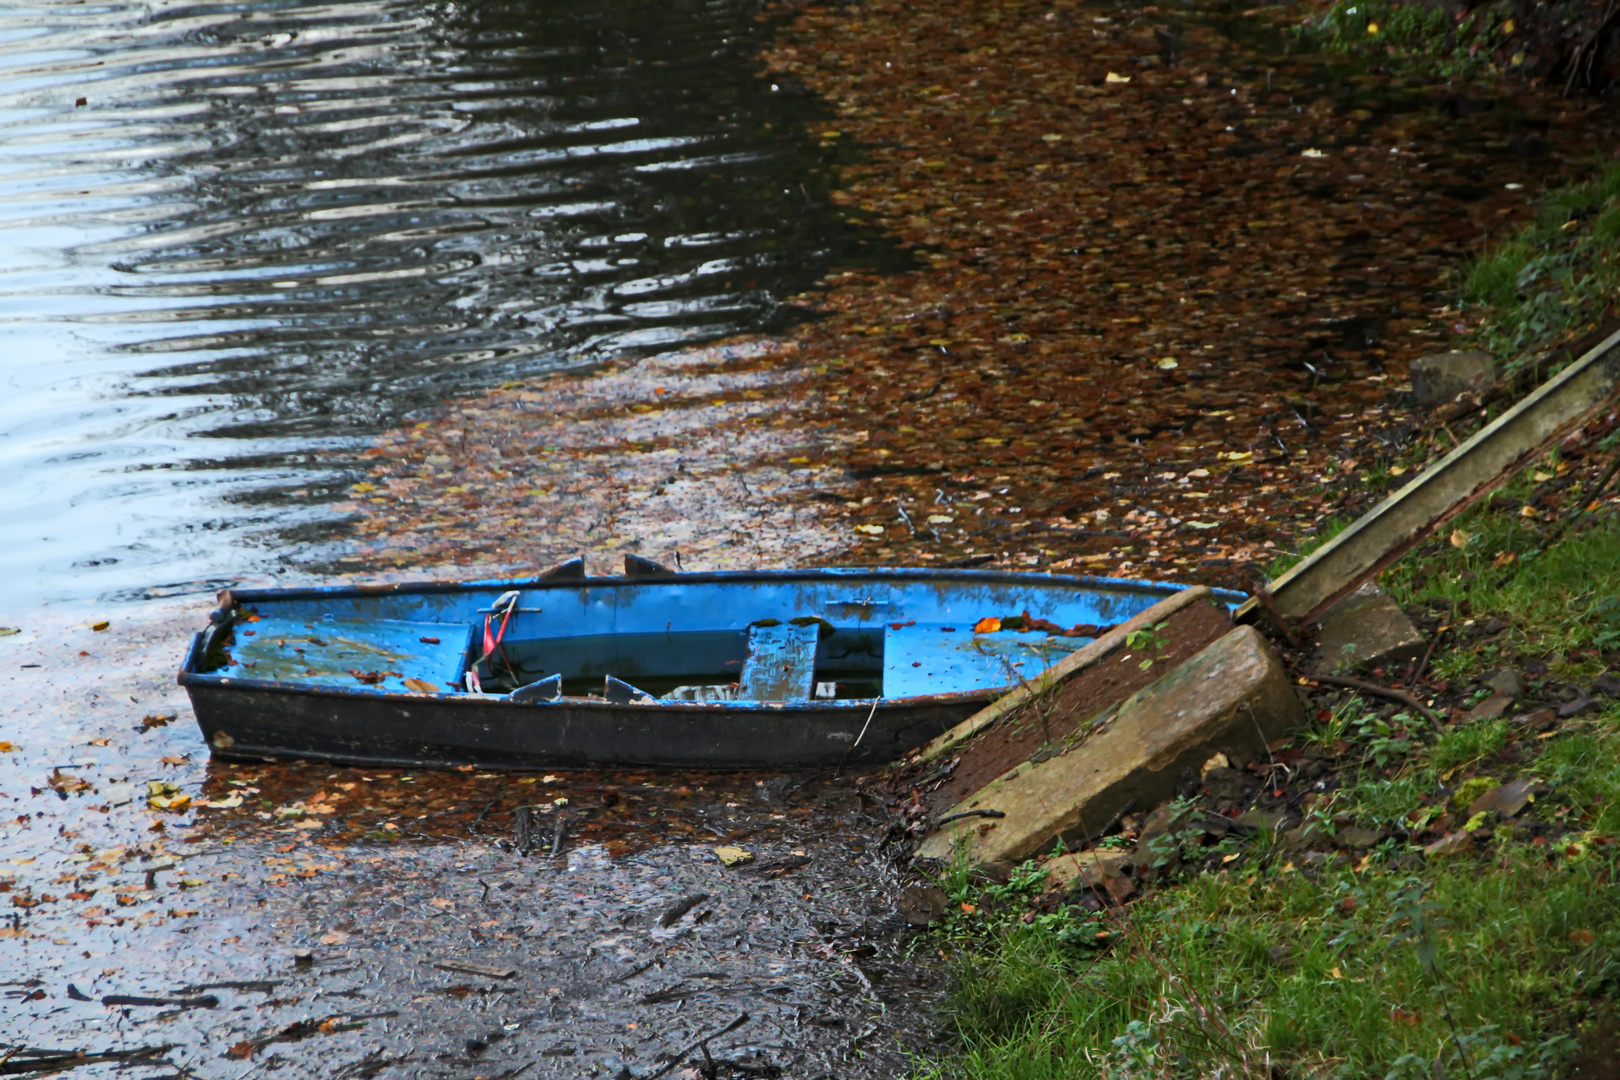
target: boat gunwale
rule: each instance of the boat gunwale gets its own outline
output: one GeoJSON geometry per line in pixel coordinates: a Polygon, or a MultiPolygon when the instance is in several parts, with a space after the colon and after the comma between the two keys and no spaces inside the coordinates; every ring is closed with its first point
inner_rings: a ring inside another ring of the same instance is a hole
{"type": "MultiPolygon", "coordinates": [[[[359,598],[402,593],[439,594],[511,589],[573,590],[594,587],[641,587],[672,584],[771,583],[828,578],[850,580],[960,581],[965,583],[1053,585],[1107,587],[1115,591],[1167,593],[1179,592],[1198,584],[1004,570],[905,568],[830,567],[774,570],[671,572],[667,575],[608,575],[568,579],[548,578],[495,578],[453,582],[406,582],[229,590],[236,603],[262,599],[293,600],[352,597],[359,598]]],[[[1213,588],[1215,596],[1230,605],[1245,602],[1249,595],[1233,590],[1213,588]]]]}

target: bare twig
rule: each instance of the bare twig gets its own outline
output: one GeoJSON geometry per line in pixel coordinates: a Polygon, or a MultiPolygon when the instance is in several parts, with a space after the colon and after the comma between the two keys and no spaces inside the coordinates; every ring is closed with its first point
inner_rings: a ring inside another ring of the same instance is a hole
{"type": "Polygon", "coordinates": [[[692,1042],[676,1054],[671,1060],[658,1070],[648,1075],[647,1080],[657,1080],[677,1068],[694,1049],[705,1048],[707,1043],[740,1027],[752,1018],[745,1011],[723,1028],[692,1042]]]}
{"type": "Polygon", "coordinates": [[[1430,721],[1438,731],[1442,726],[1442,717],[1411,695],[1404,692],[1362,680],[1340,676],[1324,675],[1302,671],[1301,675],[1309,680],[1325,685],[1350,689],[1403,704],[1418,712],[1430,721]]]}

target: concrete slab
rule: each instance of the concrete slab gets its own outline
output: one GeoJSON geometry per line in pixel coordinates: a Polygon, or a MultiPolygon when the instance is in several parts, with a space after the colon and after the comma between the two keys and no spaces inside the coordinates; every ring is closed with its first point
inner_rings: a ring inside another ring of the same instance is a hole
{"type": "Polygon", "coordinates": [[[1071,842],[1102,826],[1128,805],[1146,810],[1172,797],[1184,769],[1196,772],[1217,750],[1239,766],[1266,752],[1265,745],[1302,721],[1304,711],[1285,670],[1262,636],[1250,626],[1231,631],[1110,712],[1079,729],[1061,753],[1009,771],[953,807],[951,813],[988,809],[1002,811],[1004,818],[960,818],[926,838],[917,855],[948,861],[963,844],[972,863],[1014,864],[1052,846],[1056,840],[1071,842]]]}
{"type": "Polygon", "coordinates": [[[1060,661],[1046,678],[1016,689],[929,746],[928,754],[955,759],[942,764],[921,755],[903,767],[923,775],[943,767],[945,777],[937,783],[919,783],[928,815],[936,821],[953,804],[1025,761],[1035,761],[1060,751],[1078,728],[1146,687],[1229,631],[1232,623],[1226,606],[1204,587],[1183,590],[1060,661]]]}
{"type": "Polygon", "coordinates": [[[1491,354],[1477,351],[1455,351],[1421,357],[1412,363],[1409,370],[1415,403],[1427,409],[1451,402],[1464,393],[1482,393],[1490,387],[1496,377],[1495,362],[1491,354]]]}
{"type": "Polygon", "coordinates": [[[1194,586],[1178,592],[1138,614],[1075,651],[1031,681],[1014,689],[987,707],[933,740],[920,752],[923,759],[936,758],[959,749],[963,743],[1059,683],[1066,681],[1129,649],[1129,636],[1168,620],[1185,609],[1200,604],[1223,607],[1208,586],[1194,586]]]}
{"type": "Polygon", "coordinates": [[[1088,850],[1080,853],[1064,854],[1051,859],[1044,865],[1047,872],[1045,887],[1048,891],[1069,891],[1076,887],[1093,888],[1112,878],[1125,878],[1136,856],[1133,852],[1088,850]]]}
{"type": "Polygon", "coordinates": [[[1313,670],[1327,674],[1381,666],[1403,666],[1421,659],[1427,644],[1421,633],[1400,607],[1375,584],[1369,582],[1333,607],[1320,619],[1315,653],[1312,662],[1313,670]]]}

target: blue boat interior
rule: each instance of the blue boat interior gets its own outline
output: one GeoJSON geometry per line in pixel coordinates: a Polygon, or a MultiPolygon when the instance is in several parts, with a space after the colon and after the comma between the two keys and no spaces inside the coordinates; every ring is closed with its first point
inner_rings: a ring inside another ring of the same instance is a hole
{"type": "Polygon", "coordinates": [[[202,664],[209,674],[380,693],[504,694],[520,702],[592,697],[624,701],[847,702],[993,690],[1032,678],[1090,640],[1100,627],[1122,622],[1173,592],[1176,587],[1106,580],[964,573],[807,571],[774,574],[683,575],[664,580],[603,579],[390,590],[314,589],[240,594],[233,635],[202,664]],[[986,618],[999,620],[1003,628],[981,633],[986,618]]]}

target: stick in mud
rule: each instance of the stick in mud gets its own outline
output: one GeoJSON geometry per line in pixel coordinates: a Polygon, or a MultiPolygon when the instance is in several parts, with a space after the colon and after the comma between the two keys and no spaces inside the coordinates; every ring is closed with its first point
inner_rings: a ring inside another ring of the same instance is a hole
{"type": "Polygon", "coordinates": [[[1305,678],[1320,684],[1355,690],[1406,705],[1418,712],[1426,718],[1439,730],[1442,725],[1442,720],[1440,716],[1409,694],[1362,680],[1339,676],[1316,674],[1301,670],[1300,674],[1305,678]]]}
{"type": "Polygon", "coordinates": [[[657,1080],[677,1068],[692,1051],[701,1047],[706,1050],[708,1042],[737,1029],[750,1020],[750,1014],[744,1012],[723,1028],[693,1042],[678,1052],[676,1056],[655,1072],[649,1074],[646,1080],[657,1080]]]}
{"type": "Polygon", "coordinates": [[[184,1008],[216,1008],[219,1004],[218,998],[213,995],[203,995],[192,997],[162,997],[131,995],[106,995],[100,1001],[105,1006],[162,1006],[184,1008]]]}
{"type": "Polygon", "coordinates": [[[698,905],[709,899],[710,894],[701,892],[685,897],[678,901],[662,914],[658,920],[659,926],[667,929],[698,905]]]}

